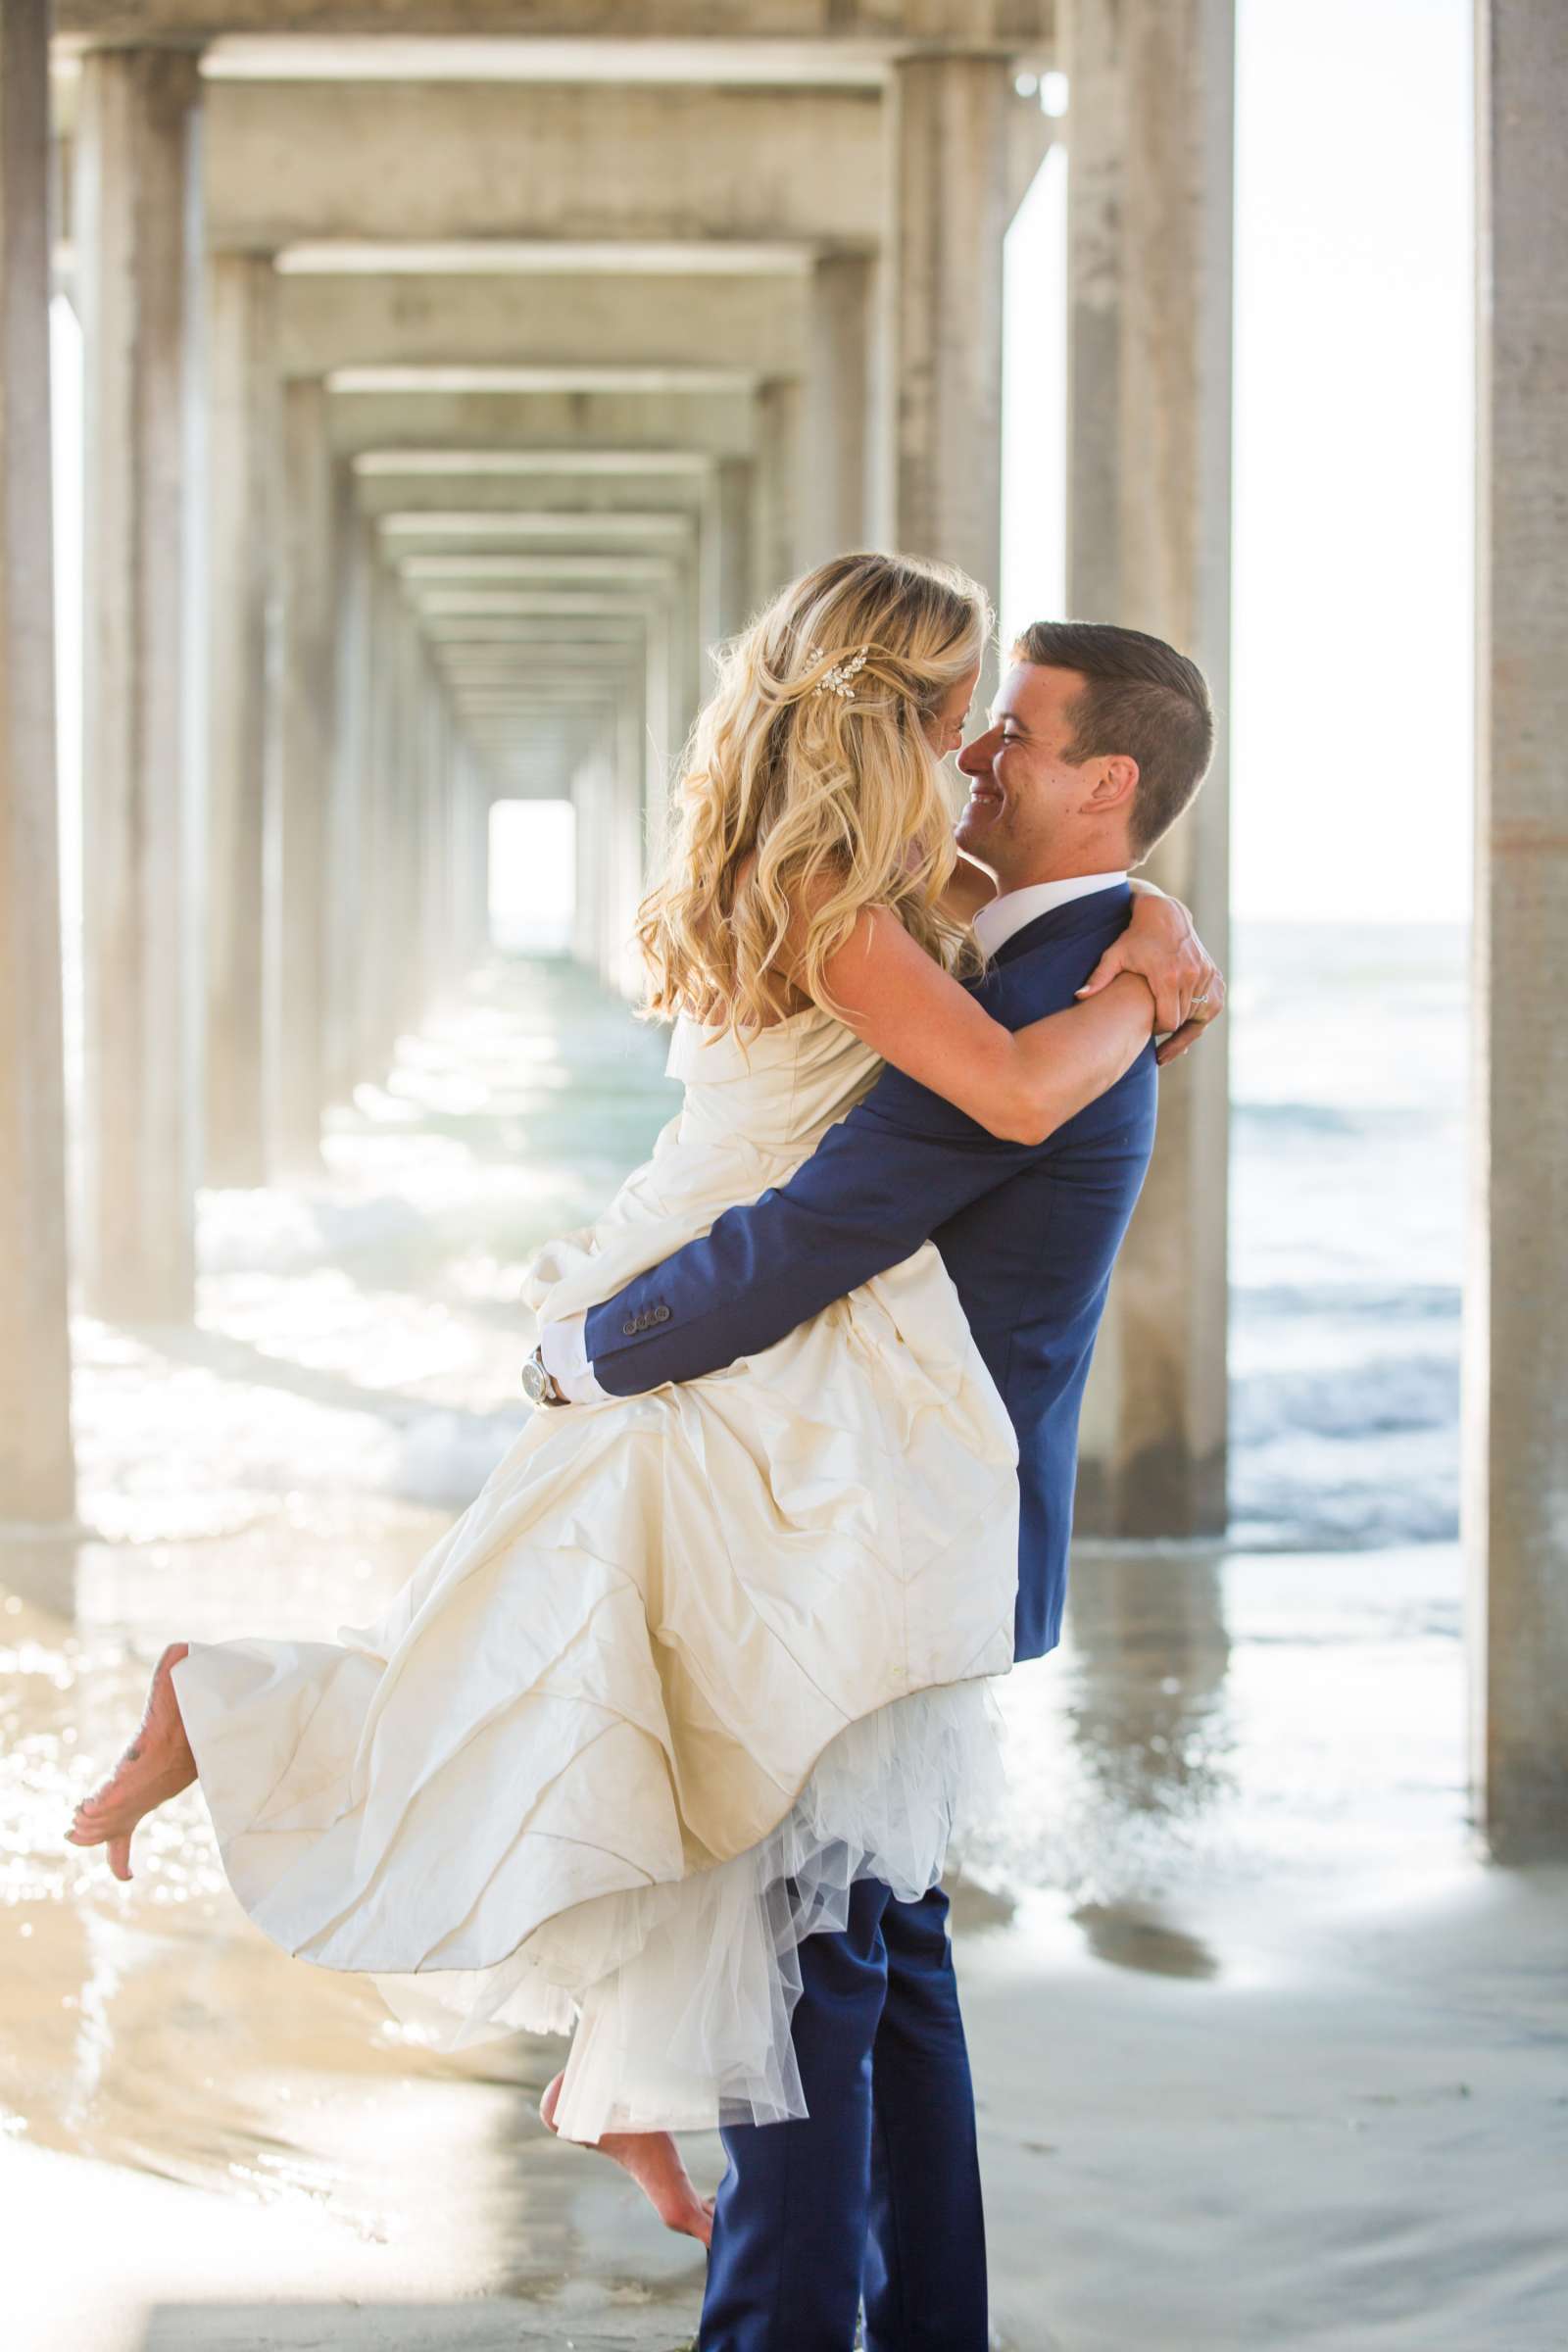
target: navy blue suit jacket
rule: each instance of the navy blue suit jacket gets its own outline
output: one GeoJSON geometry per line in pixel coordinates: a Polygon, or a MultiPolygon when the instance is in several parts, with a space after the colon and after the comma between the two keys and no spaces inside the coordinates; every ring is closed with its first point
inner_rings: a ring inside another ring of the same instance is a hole
{"type": "MultiPolygon", "coordinates": [[[[587,1314],[587,1352],[600,1385],[618,1396],[693,1379],[762,1351],[825,1305],[934,1240],[1020,1441],[1021,1509],[1016,1656],[1039,1656],[1058,1642],[1066,1585],[1081,1398],[1112,1265],[1143,1183],[1155,1130],[1156,1071],[1152,1045],[1114,1087],[1037,1147],[1001,1142],[943,1099],[890,1067],[785,1185],[723,1214],[709,1231],[587,1314]]],[[[1068,903],[1016,932],[973,989],[990,1013],[1013,1030],[1065,1006],[1131,916],[1131,892],[1124,884],[1068,903]]]]}

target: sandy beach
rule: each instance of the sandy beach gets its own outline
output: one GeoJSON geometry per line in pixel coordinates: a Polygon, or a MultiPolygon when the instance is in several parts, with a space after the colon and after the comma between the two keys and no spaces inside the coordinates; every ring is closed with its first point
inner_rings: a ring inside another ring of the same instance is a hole
{"type": "MultiPolygon", "coordinates": [[[[484,1476],[517,1423],[515,1264],[606,1195],[668,1110],[660,1040],[568,979],[527,983],[504,972],[408,1045],[397,1074],[339,1118],[321,1183],[294,1193],[207,1198],[200,1326],[184,1332],[77,1327],[82,1540],[1,1542],[0,2189],[7,2226],[5,2342],[24,2352],[239,2352],[239,2347],[677,2347],[693,2332],[703,2257],[665,2233],[611,2165],[552,2140],[533,2112],[562,2045],[514,2040],[445,2059],[413,2043],[365,1982],[296,1966],[263,1940],[228,1896],[195,1790],[147,1825],[130,1888],[61,1841],[72,1805],[122,1741],[164,1640],[334,1628],[396,1587],[484,1476]]],[[[1568,2337],[1562,2213],[1568,2171],[1568,1870],[1498,1870],[1479,1854],[1466,1817],[1460,1565],[1450,1543],[1328,1551],[1080,1548],[1064,1645],[1006,1684],[1012,1796],[965,1856],[955,1915],[980,2109],[997,2343],[1017,2352],[1560,2352],[1568,2337]]],[[[693,2172],[716,2179],[717,2140],[695,2143],[693,2172]]]]}

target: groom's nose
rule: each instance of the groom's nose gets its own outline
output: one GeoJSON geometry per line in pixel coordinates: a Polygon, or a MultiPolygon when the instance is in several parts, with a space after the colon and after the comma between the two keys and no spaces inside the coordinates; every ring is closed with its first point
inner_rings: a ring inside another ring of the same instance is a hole
{"type": "Polygon", "coordinates": [[[989,772],[1001,740],[1003,730],[1000,725],[993,725],[962,748],[957,755],[956,764],[961,772],[975,777],[989,772]]]}

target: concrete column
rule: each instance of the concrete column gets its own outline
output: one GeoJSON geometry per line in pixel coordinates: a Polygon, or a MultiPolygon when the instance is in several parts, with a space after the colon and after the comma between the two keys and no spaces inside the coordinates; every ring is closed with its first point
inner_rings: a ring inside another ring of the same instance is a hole
{"type": "MultiPolygon", "coordinates": [[[[1200,801],[1156,854],[1149,875],[1191,905],[1209,948],[1223,963],[1228,956],[1228,778],[1233,35],[1231,0],[1071,0],[1066,60],[1072,96],[1069,183],[1068,610],[1078,617],[1114,620],[1156,633],[1199,662],[1210,684],[1219,724],[1219,752],[1200,801]]],[[[1085,1418],[1084,1526],[1137,1537],[1217,1532],[1226,1522],[1228,1069],[1224,1027],[1162,1078],[1156,1156],[1119,1266],[1085,1418]]]]}
{"type": "Polygon", "coordinates": [[[741,629],[754,608],[753,517],[756,466],[747,459],[723,459],[715,465],[706,488],[699,519],[697,557],[699,587],[697,708],[707,701],[712,689],[714,674],[711,657],[715,647],[741,629]]]}
{"type": "Polygon", "coordinates": [[[1553,521],[1568,483],[1568,311],[1562,299],[1562,255],[1568,247],[1568,161],[1560,132],[1568,98],[1568,17],[1522,0],[1492,0],[1478,10],[1478,781],[1475,947],[1476,998],[1471,1259],[1466,1300],[1466,1538],[1471,1579],[1472,1751],[1478,1819],[1497,1858],[1568,1852],[1568,1037],[1545,975],[1559,968],[1568,911],[1568,673],[1561,654],[1568,627],[1568,539],[1553,521]]]}
{"type": "Polygon", "coordinates": [[[769,603],[803,567],[799,559],[804,408],[801,380],[782,377],[764,384],[758,396],[757,526],[753,536],[753,605],[759,608],[769,603]]]}
{"type": "Polygon", "coordinates": [[[325,386],[318,378],[287,382],[282,395],[283,458],[287,489],[282,519],[283,606],[278,706],[280,844],[277,1000],[275,1158],[285,1167],[310,1169],[318,1165],[321,1111],[327,1095],[327,930],[337,918],[330,855],[334,753],[335,485],[327,432],[325,386]]]}
{"type": "Polygon", "coordinates": [[[447,881],[444,858],[446,832],[446,713],[434,667],[426,651],[422,668],[425,714],[424,734],[426,769],[422,799],[421,924],[424,996],[427,1005],[441,994],[449,978],[450,958],[445,914],[447,881]]]}
{"type": "MultiPolygon", "coordinates": [[[[756,468],[750,460],[724,460],[715,467],[717,638],[726,638],[740,631],[753,610],[755,578],[753,557],[756,468]]],[[[705,696],[711,681],[710,673],[705,680],[705,696]]]]}
{"type": "Polygon", "coordinates": [[[334,486],[334,529],[340,554],[334,567],[334,715],[329,862],[330,919],[326,928],[327,971],[327,1051],[323,1076],[328,1100],[346,1098],[362,1073],[358,1058],[360,974],[369,911],[365,902],[366,808],[370,752],[370,606],[373,553],[369,532],[357,512],[352,475],[346,466],[338,469],[334,486]]]}
{"type": "Polygon", "coordinates": [[[208,362],[210,443],[210,783],[208,885],[209,933],[205,1179],[213,1185],[259,1185],[267,1176],[269,987],[277,905],[277,733],[273,692],[280,651],[277,472],[280,424],[274,356],[275,280],[265,256],[221,252],[209,270],[208,362]]]}
{"type": "Polygon", "coordinates": [[[600,748],[577,762],[571,777],[571,796],[575,818],[574,896],[571,953],[574,960],[602,975],[606,962],[605,918],[606,845],[610,835],[610,814],[614,779],[600,748]]]}
{"type": "Polygon", "coordinates": [[[397,1031],[397,919],[393,846],[395,838],[396,773],[399,746],[398,689],[401,649],[397,628],[400,601],[394,580],[379,561],[374,561],[370,572],[368,650],[369,708],[362,807],[361,873],[361,952],[358,964],[356,1076],[379,1078],[385,1070],[389,1050],[397,1031]]]}
{"type": "Polygon", "coordinates": [[[422,650],[416,627],[410,627],[404,687],[405,757],[402,768],[403,806],[400,858],[405,898],[403,1027],[416,1027],[424,1008],[427,955],[424,897],[425,830],[429,777],[429,696],[423,672],[422,650]]]}
{"type": "Polygon", "coordinates": [[[470,962],[478,964],[489,956],[489,813],[491,794],[485,761],[470,754],[467,768],[464,821],[462,869],[470,962]]]}
{"type": "Polygon", "coordinates": [[[0,0],[0,1518],[37,1523],[70,1520],[74,1512],[68,1321],[58,816],[56,790],[48,293],[48,15],[40,0],[0,0]]]}
{"type": "Polygon", "coordinates": [[[455,724],[449,867],[455,977],[461,982],[481,956],[484,940],[475,930],[470,896],[467,848],[471,813],[480,796],[478,764],[459,725],[455,724]]]}
{"type": "Polygon", "coordinates": [[[423,939],[423,989],[426,1009],[443,993],[452,978],[452,951],[446,916],[448,882],[446,866],[449,719],[444,697],[427,651],[423,657],[426,766],[422,796],[421,924],[423,939]]]}
{"type": "Polygon", "coordinates": [[[1010,109],[1017,105],[1008,65],[998,59],[931,56],[904,60],[894,70],[892,128],[896,223],[892,340],[895,444],[893,544],[899,551],[956,563],[997,596],[1000,591],[1003,244],[1010,214],[1007,163],[1010,109]]]}
{"type": "Polygon", "coordinates": [[[636,907],[649,882],[648,852],[662,849],[662,833],[646,843],[643,818],[645,738],[642,696],[632,683],[585,721],[571,785],[577,826],[576,890],[572,956],[596,971],[607,987],[635,995],[642,982],[642,963],[632,945],[631,933],[636,907]]]}
{"type": "Polygon", "coordinates": [[[606,777],[606,899],[601,968],[606,985],[634,1000],[643,987],[644,966],[633,941],[634,916],[662,854],[668,823],[667,793],[652,813],[630,783],[630,757],[635,736],[645,732],[645,719],[633,696],[603,713],[601,761],[606,777]]]}
{"type": "Polygon", "coordinates": [[[670,781],[681,746],[678,723],[680,704],[680,649],[667,599],[662,597],[652,603],[645,625],[646,670],[643,707],[645,758],[645,782],[634,839],[637,845],[635,870],[641,870],[643,841],[662,839],[670,781]]]}
{"type": "Polygon", "coordinates": [[[798,560],[801,569],[868,544],[868,467],[871,439],[871,355],[874,265],[863,256],[832,255],[817,262],[813,272],[810,308],[810,336],[804,395],[802,508],[798,560]]]}
{"type": "Polygon", "coordinates": [[[420,947],[420,806],[424,783],[424,760],[421,730],[423,709],[419,641],[415,624],[400,595],[397,605],[396,742],[392,772],[393,790],[388,844],[392,877],[387,1001],[393,1012],[392,1041],[416,1025],[423,1008],[420,947]]]}
{"type": "Polygon", "coordinates": [[[167,50],[97,50],[83,57],[76,131],[75,246],[85,363],[85,517],[83,648],[84,1044],[82,1268],[85,1305],[108,1320],[187,1321],[194,1309],[194,1204],[198,1152],[199,956],[192,866],[195,802],[183,710],[190,653],[184,596],[189,467],[190,249],[199,239],[196,138],[201,85],[194,57],[167,50]]]}
{"type": "Polygon", "coordinates": [[[385,1065],[408,1023],[410,995],[409,874],[407,811],[410,795],[411,719],[409,667],[411,627],[397,584],[389,583],[387,617],[387,674],[382,681],[384,704],[379,808],[377,919],[385,926],[378,956],[377,996],[384,1040],[381,1064],[385,1065]]]}
{"type": "Polygon", "coordinates": [[[695,548],[681,556],[672,585],[673,620],[679,657],[679,711],[676,750],[684,748],[703,702],[707,699],[711,674],[707,659],[704,631],[703,567],[695,548]]]}

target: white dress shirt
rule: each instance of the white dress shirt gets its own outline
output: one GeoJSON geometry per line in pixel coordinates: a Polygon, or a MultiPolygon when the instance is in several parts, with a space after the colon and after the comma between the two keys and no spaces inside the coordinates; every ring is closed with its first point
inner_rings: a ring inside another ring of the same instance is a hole
{"type": "Polygon", "coordinates": [[[1126,884],[1127,874],[1123,871],[1075,876],[1027,886],[1000,895],[977,910],[973,925],[977,940],[988,957],[993,957],[1004,944],[1030,923],[1079,898],[1126,884]]]}
{"type": "MultiPolygon", "coordinates": [[[[1079,898],[1125,884],[1127,877],[1124,871],[1071,877],[1028,886],[1001,895],[978,910],[974,919],[975,934],[988,958],[1024,926],[1079,898]]],[[[595,1377],[586,1352],[584,1313],[541,1328],[539,1347],[542,1362],[571,1403],[587,1403],[605,1400],[608,1395],[595,1377]]]]}

